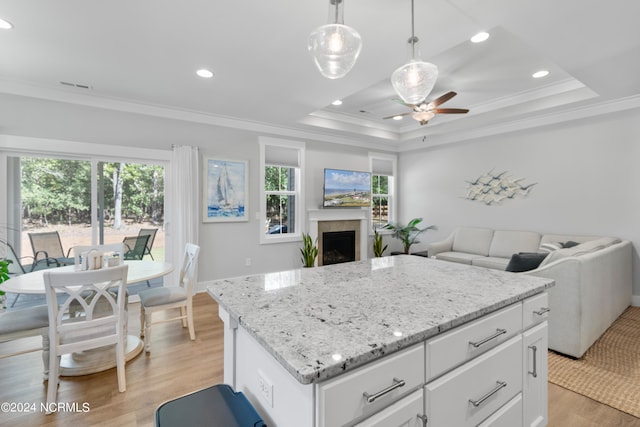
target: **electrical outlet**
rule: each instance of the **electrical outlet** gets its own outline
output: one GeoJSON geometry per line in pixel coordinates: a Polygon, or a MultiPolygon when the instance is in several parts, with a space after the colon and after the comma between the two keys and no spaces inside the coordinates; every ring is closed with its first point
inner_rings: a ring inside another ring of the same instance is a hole
{"type": "Polygon", "coordinates": [[[246,258],[245,261],[245,266],[251,266],[252,261],[251,258],[246,258]]]}
{"type": "Polygon", "coordinates": [[[273,385],[269,379],[258,369],[258,387],[261,395],[269,405],[269,406],[273,408],[273,385]]]}

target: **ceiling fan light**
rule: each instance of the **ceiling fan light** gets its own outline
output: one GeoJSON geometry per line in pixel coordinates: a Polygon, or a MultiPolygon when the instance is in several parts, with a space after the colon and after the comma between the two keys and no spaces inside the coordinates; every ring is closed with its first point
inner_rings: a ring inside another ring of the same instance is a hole
{"type": "Polygon", "coordinates": [[[423,122],[425,123],[434,117],[435,115],[433,112],[429,111],[421,111],[419,112],[415,112],[411,115],[414,119],[422,124],[423,122]]]}
{"type": "Polygon", "coordinates": [[[330,14],[333,14],[335,22],[317,28],[310,35],[308,41],[308,50],[321,74],[330,79],[336,79],[344,77],[353,67],[359,55],[362,48],[362,42],[360,34],[354,29],[343,24],[343,0],[330,0],[330,14]]]}
{"type": "Polygon", "coordinates": [[[438,68],[433,64],[416,59],[412,59],[407,63],[394,71],[391,77],[391,82],[398,96],[407,104],[417,104],[425,100],[434,87],[438,74],[438,68]]]}

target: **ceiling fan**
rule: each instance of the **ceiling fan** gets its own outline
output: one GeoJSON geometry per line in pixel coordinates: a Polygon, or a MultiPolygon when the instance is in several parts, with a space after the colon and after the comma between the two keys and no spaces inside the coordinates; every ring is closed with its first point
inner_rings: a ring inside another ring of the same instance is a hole
{"type": "Polygon", "coordinates": [[[412,109],[413,111],[402,114],[386,117],[383,119],[389,119],[400,116],[410,115],[422,125],[424,125],[437,114],[464,114],[468,112],[468,109],[452,108],[438,108],[438,106],[449,100],[458,94],[453,91],[451,91],[430,102],[426,102],[426,100],[417,104],[408,104],[399,99],[394,99],[392,100],[412,109]]]}

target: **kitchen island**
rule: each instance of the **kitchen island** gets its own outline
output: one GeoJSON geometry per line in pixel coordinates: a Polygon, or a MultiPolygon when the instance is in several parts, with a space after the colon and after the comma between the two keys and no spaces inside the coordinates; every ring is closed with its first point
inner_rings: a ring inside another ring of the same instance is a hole
{"type": "Polygon", "coordinates": [[[545,289],[553,285],[551,280],[410,256],[394,256],[320,267],[249,276],[215,281],[208,286],[208,293],[219,303],[219,313],[225,324],[224,350],[225,358],[224,380],[238,391],[243,391],[270,426],[413,425],[471,425],[520,414],[518,425],[525,425],[526,407],[540,413],[537,425],[545,425],[546,395],[546,316],[548,311],[545,289]],[[453,391],[472,394],[460,403],[437,404],[441,400],[448,402],[447,389],[459,383],[466,389],[453,391]],[[527,376],[535,379],[537,386],[529,396],[525,395],[527,376]],[[507,365],[509,372],[499,373],[507,365]]]}

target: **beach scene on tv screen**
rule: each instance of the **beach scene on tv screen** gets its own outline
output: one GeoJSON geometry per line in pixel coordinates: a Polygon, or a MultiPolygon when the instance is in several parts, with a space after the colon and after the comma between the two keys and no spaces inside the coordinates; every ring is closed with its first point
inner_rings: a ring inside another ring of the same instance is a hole
{"type": "Polygon", "coordinates": [[[371,195],[371,174],[367,172],[348,171],[342,170],[325,169],[324,190],[324,207],[361,207],[370,205],[371,195]]]}

